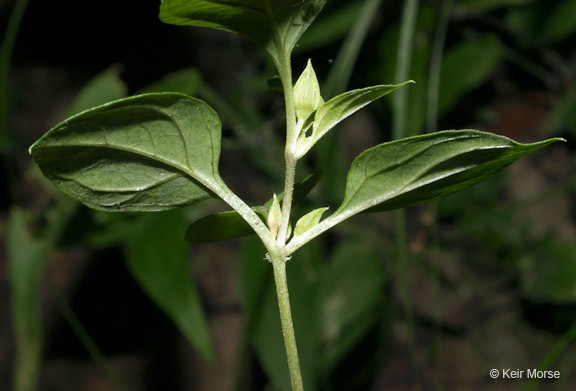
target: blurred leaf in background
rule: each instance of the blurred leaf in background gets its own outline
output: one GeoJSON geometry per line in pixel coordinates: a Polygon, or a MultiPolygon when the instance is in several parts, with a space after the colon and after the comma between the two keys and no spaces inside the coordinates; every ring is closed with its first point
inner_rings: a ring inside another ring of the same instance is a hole
{"type": "Polygon", "coordinates": [[[187,243],[183,240],[183,233],[186,227],[183,210],[177,210],[160,213],[148,214],[141,216],[139,226],[130,235],[127,251],[129,268],[135,278],[150,297],[175,323],[194,347],[209,361],[214,361],[216,357],[200,299],[189,266],[189,251],[187,243]]]}
{"type": "Polygon", "coordinates": [[[7,248],[8,252],[12,315],[16,345],[16,354],[14,370],[14,391],[32,391],[36,389],[40,368],[43,345],[42,297],[47,260],[52,244],[46,239],[37,239],[32,236],[28,224],[30,220],[30,214],[21,209],[13,208],[10,214],[7,248]]]}

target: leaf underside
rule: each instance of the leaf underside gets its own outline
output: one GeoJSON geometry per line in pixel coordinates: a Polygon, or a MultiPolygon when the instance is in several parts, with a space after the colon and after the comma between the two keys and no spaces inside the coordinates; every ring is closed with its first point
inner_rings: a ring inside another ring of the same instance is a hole
{"type": "Polygon", "coordinates": [[[157,93],[141,95],[116,101],[81,113],[61,123],[46,134],[31,147],[31,153],[45,175],[62,190],[92,208],[107,211],[159,211],[187,205],[214,196],[213,191],[222,189],[222,182],[218,173],[218,165],[220,150],[221,126],[217,114],[202,101],[174,93],[157,93]]]}
{"type": "Polygon", "coordinates": [[[504,168],[513,162],[550,144],[561,139],[551,139],[531,144],[520,144],[508,138],[490,133],[470,130],[444,131],[422,136],[417,136],[379,145],[365,151],[355,159],[349,172],[344,200],[337,212],[352,215],[363,211],[374,212],[402,208],[440,198],[474,185],[504,168]]]}
{"type": "Polygon", "coordinates": [[[258,44],[268,51],[274,59],[278,59],[280,49],[284,50],[285,54],[289,54],[302,34],[309,26],[325,4],[326,0],[307,0],[303,2],[296,0],[202,0],[191,1],[185,0],[164,0],[160,8],[160,19],[164,22],[170,24],[213,28],[233,32],[245,36],[258,44]],[[275,44],[274,39],[275,32],[280,42],[275,44]]]}

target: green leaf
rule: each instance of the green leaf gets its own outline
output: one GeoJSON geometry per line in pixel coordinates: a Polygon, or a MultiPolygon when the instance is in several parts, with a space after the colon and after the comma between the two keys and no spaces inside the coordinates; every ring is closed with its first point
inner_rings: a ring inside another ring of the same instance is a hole
{"type": "Polygon", "coordinates": [[[224,196],[228,191],[217,172],[220,152],[221,126],[217,115],[205,102],[176,93],[158,93],[141,95],[112,102],[84,112],[61,123],[46,134],[31,147],[31,153],[45,176],[54,182],[60,189],[92,208],[109,211],[159,211],[187,205],[213,196],[217,193],[224,196]]]}
{"type": "Polygon", "coordinates": [[[311,134],[307,136],[306,134],[302,133],[298,141],[297,150],[296,154],[298,158],[304,156],[316,142],[322,138],[325,134],[346,118],[370,103],[401,87],[414,81],[408,81],[398,85],[380,85],[349,91],[333,98],[319,107],[314,116],[314,121],[311,134]]]}
{"type": "Polygon", "coordinates": [[[266,49],[277,63],[278,58],[284,54],[288,57],[300,37],[315,18],[325,4],[326,0],[307,0],[300,2],[300,0],[229,0],[225,1],[207,0],[164,0],[160,8],[160,19],[166,23],[178,25],[206,27],[229,31],[245,36],[266,49]]]}
{"type": "Polygon", "coordinates": [[[379,145],[365,151],[355,159],[348,174],[346,191],[343,203],[335,214],[343,214],[349,216],[367,210],[371,212],[396,209],[430,201],[470,187],[509,165],[513,162],[550,144],[561,139],[551,139],[531,144],[520,144],[508,138],[489,133],[471,130],[439,132],[427,135],[412,137],[379,145]]]}
{"type": "MultiPolygon", "coordinates": [[[[200,219],[191,224],[186,232],[186,240],[193,242],[211,242],[247,236],[253,234],[254,232],[247,222],[235,211],[227,211],[207,216],[200,219]]],[[[293,198],[295,202],[303,199],[312,189],[317,183],[322,173],[313,173],[302,180],[295,185],[294,190],[293,198]]],[[[264,222],[266,220],[271,206],[273,202],[273,198],[261,206],[257,206],[252,208],[261,218],[264,222]]],[[[277,196],[280,202],[283,198],[283,192],[277,196]]]]}
{"type": "Polygon", "coordinates": [[[14,390],[35,390],[39,374],[43,342],[42,301],[42,282],[45,271],[47,256],[50,249],[50,243],[46,240],[38,240],[32,237],[28,230],[25,211],[15,208],[11,210],[8,225],[7,248],[8,269],[10,282],[12,322],[15,336],[15,346],[16,352],[14,368],[14,390]]]}
{"type": "Polygon", "coordinates": [[[319,223],[321,218],[325,211],[329,209],[328,207],[324,207],[313,210],[300,218],[295,225],[294,234],[296,236],[300,235],[315,226],[319,223]]]}
{"type": "MultiPolygon", "coordinates": [[[[503,56],[503,47],[499,38],[490,34],[486,34],[471,41],[457,45],[449,50],[443,58],[440,80],[440,90],[438,106],[439,113],[444,113],[451,109],[464,95],[477,88],[484,83],[492,76],[494,71],[499,64],[503,56]]],[[[425,101],[425,92],[422,98],[425,101]]]]}
{"type": "Polygon", "coordinates": [[[181,233],[184,227],[184,222],[182,210],[176,210],[162,213],[157,213],[143,216],[143,221],[133,234],[128,246],[128,265],[131,272],[140,285],[149,296],[174,322],[190,342],[206,359],[212,361],[216,358],[199,296],[190,272],[188,257],[188,245],[181,239],[181,233]]]}

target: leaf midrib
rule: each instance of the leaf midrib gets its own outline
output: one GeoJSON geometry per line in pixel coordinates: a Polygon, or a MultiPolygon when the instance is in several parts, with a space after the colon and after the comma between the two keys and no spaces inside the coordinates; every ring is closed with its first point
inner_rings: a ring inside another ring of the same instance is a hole
{"type": "Polygon", "coordinates": [[[36,146],[35,149],[40,153],[42,149],[47,149],[54,148],[58,149],[83,147],[102,148],[122,151],[132,153],[163,164],[183,172],[188,176],[205,187],[218,194],[219,194],[220,187],[213,186],[218,183],[220,178],[219,175],[214,175],[214,185],[212,185],[210,180],[207,180],[204,176],[197,173],[192,170],[176,164],[168,160],[162,159],[155,155],[150,155],[142,151],[130,148],[124,148],[107,144],[105,145],[93,143],[80,143],[73,145],[60,145],[56,147],[52,146],[36,146]]]}
{"type": "MultiPolygon", "coordinates": [[[[400,194],[412,190],[410,187],[421,178],[438,166],[461,154],[466,153],[483,150],[512,148],[513,146],[504,146],[489,146],[478,148],[451,156],[438,162],[433,166],[411,180],[396,191],[391,193],[384,197],[378,198],[371,202],[364,209],[364,205],[351,209],[357,213],[365,209],[375,206],[400,194]]],[[[362,188],[366,182],[379,175],[397,168],[410,160],[417,158],[417,154],[385,169],[365,177],[354,192],[338,209],[335,214],[346,208],[362,188]]],[[[423,183],[417,185],[424,186],[436,181],[453,176],[477,166],[477,164],[473,164],[456,171],[452,171],[448,174],[441,177],[435,177],[423,183]]],[[[422,153],[436,146],[444,143],[453,141],[456,138],[448,138],[450,139],[442,140],[427,147],[418,153],[422,153]]],[[[477,138],[481,135],[467,135],[459,138],[477,138]]]]}

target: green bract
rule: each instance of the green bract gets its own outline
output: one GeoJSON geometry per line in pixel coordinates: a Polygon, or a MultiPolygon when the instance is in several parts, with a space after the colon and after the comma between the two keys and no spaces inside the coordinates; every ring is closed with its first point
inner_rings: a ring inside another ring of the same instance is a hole
{"type": "MultiPolygon", "coordinates": [[[[349,91],[335,97],[319,106],[315,113],[311,124],[312,128],[310,136],[304,131],[300,133],[297,146],[296,155],[299,158],[303,156],[329,131],[342,121],[362,108],[370,103],[407,84],[415,82],[408,81],[401,84],[395,85],[380,85],[349,91]]],[[[305,124],[303,130],[307,129],[305,124]]]]}
{"type": "Polygon", "coordinates": [[[273,237],[276,238],[281,221],[282,215],[281,208],[275,193],[273,197],[273,202],[268,214],[267,219],[267,224],[270,231],[273,237]]]}
{"type": "Polygon", "coordinates": [[[318,81],[310,60],[309,59],[307,66],[295,84],[294,89],[294,102],[296,116],[298,121],[303,124],[324,102],[321,95],[318,81]]]}

